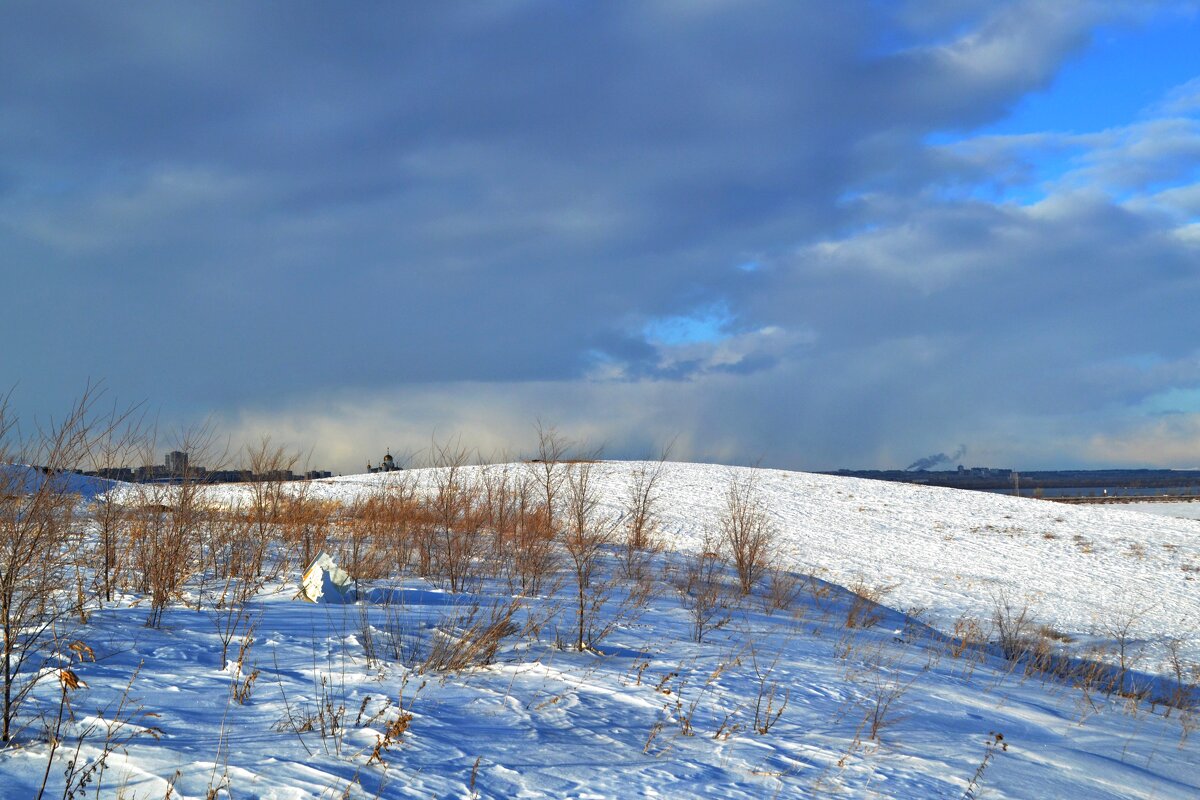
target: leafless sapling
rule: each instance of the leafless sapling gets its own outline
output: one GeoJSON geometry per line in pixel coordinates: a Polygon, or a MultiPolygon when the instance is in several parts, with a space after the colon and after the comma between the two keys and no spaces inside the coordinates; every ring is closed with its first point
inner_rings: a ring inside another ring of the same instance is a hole
{"type": "Polygon", "coordinates": [[[753,469],[740,473],[733,473],[726,491],[724,507],[718,519],[719,536],[722,547],[737,573],[742,594],[748,595],[769,565],[776,536],[776,530],[757,485],[757,473],[753,469]]]}

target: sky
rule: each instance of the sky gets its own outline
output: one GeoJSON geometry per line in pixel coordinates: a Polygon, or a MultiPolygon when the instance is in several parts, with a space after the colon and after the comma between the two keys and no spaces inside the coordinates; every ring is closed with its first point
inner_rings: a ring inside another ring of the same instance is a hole
{"type": "Polygon", "coordinates": [[[674,458],[807,469],[902,468],[930,454],[963,452],[964,464],[1024,468],[1200,465],[1200,1],[968,0],[798,2],[756,0],[500,1],[483,4],[270,2],[3,3],[0,16],[0,381],[24,427],[60,416],[90,381],[103,383],[106,403],[141,404],[164,438],[207,420],[237,448],[264,435],[304,452],[312,466],[354,473],[390,450],[418,462],[433,440],[455,440],[489,458],[529,454],[538,420],[617,459],[656,455],[670,442],[674,458]]]}

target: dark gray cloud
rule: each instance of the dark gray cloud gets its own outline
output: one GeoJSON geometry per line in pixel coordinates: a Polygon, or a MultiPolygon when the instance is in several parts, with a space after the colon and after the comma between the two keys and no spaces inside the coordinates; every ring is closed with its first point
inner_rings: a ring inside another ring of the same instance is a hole
{"type": "MultiPolygon", "coordinates": [[[[785,465],[899,464],[962,440],[982,457],[1047,457],[1027,440],[1066,416],[1092,421],[1168,389],[1197,385],[1190,314],[1197,298],[1196,243],[1180,233],[1188,187],[1158,185],[1197,158],[1183,90],[1141,127],[1072,139],[982,139],[950,147],[929,145],[930,134],[965,132],[1003,117],[1029,92],[1048,87],[1064,62],[1086,48],[1098,24],[1130,24],[1146,4],[1086,2],[705,2],[545,3],[516,1],[483,6],[279,4],[6,4],[0,15],[0,271],[5,291],[1,364],[25,409],[47,408],[99,376],[121,397],[150,400],[170,420],[214,409],[242,428],[275,424],[308,439],[341,435],[321,415],[353,416],[357,430],[407,428],[395,402],[434,427],[488,417],[492,430],[516,430],[539,412],[632,450],[683,431],[693,457],[768,458],[785,465]],[[1033,182],[1029,152],[1077,153],[1078,160],[1037,206],[1002,203],[1004,192],[1033,182]],[[724,329],[693,342],[658,343],[645,333],[652,320],[697,314],[717,303],[730,310],[724,329]],[[522,418],[502,425],[488,403],[522,418]],[[346,411],[355,397],[376,416],[346,411]],[[439,397],[444,419],[422,397],[439,397]]],[[[1063,460],[1093,458],[1078,447],[1063,460]]]]}

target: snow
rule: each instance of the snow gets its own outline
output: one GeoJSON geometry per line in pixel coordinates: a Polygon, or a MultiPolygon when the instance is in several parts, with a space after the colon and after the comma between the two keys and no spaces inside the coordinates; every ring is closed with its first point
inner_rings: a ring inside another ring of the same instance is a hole
{"type": "MultiPolygon", "coordinates": [[[[142,798],[217,796],[243,798],[555,797],[751,798],[824,796],[917,798],[1200,797],[1197,737],[1186,737],[1195,715],[1074,686],[1005,661],[994,649],[956,651],[943,634],[964,616],[987,622],[1000,595],[1029,603],[1039,621],[1084,643],[1106,640],[1105,624],[1133,611],[1145,682],[1160,676],[1167,638],[1183,637],[1193,662],[1197,655],[1195,570],[1200,552],[1196,523],[1106,507],[1079,507],[975,493],[771,470],[755,471],[759,490],[778,530],[781,558],[797,573],[810,574],[791,609],[771,610],[762,591],[738,604],[726,625],[697,643],[674,584],[718,517],[729,481],[748,472],[714,465],[666,464],[659,489],[664,532],[672,548],[651,564],[657,590],[639,613],[622,606],[629,585],[617,580],[604,614],[617,625],[592,653],[558,646],[571,626],[570,588],[524,600],[492,664],[461,671],[421,670],[421,656],[439,638],[458,636],[471,609],[512,602],[507,586],[491,578],[470,595],[455,595],[410,574],[364,584],[357,604],[314,604],[295,599],[300,569],[257,594],[224,662],[219,641],[220,613],[192,585],[157,628],[146,628],[142,599],[130,594],[96,612],[76,633],[97,655],[72,667],[88,684],[72,696],[79,726],[89,714],[109,718],[131,675],[134,714],[124,732],[145,731],[117,748],[88,796],[142,798]],[[890,586],[871,628],[845,626],[854,598],[841,586],[890,586]],[[774,685],[788,704],[766,732],[756,732],[756,707],[774,685]],[[372,757],[390,724],[403,731],[372,757]],[[257,670],[244,703],[231,698],[257,670]]],[[[0,751],[0,796],[35,797],[45,771],[48,745],[30,733],[21,745],[0,751]]],[[[431,470],[308,482],[309,495],[345,502],[402,479],[429,489],[438,476],[431,470]]],[[[635,463],[595,464],[604,510],[617,514],[635,463]]],[[[53,713],[59,684],[42,682],[30,710],[53,713]]],[[[209,500],[224,506],[245,500],[245,488],[231,485],[210,489],[209,500]]],[[[93,737],[80,746],[80,764],[96,760],[103,740],[93,737]]],[[[51,770],[49,797],[63,795],[62,755],[51,770]]],[[[609,554],[597,579],[605,583],[618,572],[609,554]]]]}
{"type": "MultiPolygon", "coordinates": [[[[1142,502],[1126,504],[1125,508],[1130,511],[1174,518],[1196,520],[1200,521],[1200,502],[1194,501],[1184,502],[1142,502]]],[[[1200,527],[1196,530],[1200,533],[1200,527]]]]}
{"type": "MultiPolygon", "coordinates": [[[[1147,641],[1152,661],[1160,658],[1167,638],[1185,637],[1189,656],[1200,661],[1200,582],[1200,531],[1190,519],[1147,519],[1131,506],[1071,505],[978,492],[807,473],[754,469],[762,496],[779,531],[780,556],[787,567],[843,585],[893,586],[888,604],[900,609],[921,609],[922,618],[947,631],[961,615],[989,619],[1000,596],[1028,604],[1039,622],[1071,636],[1089,637],[1132,615],[1134,637],[1147,641]]],[[[660,480],[662,515],[670,548],[690,552],[700,549],[705,532],[715,526],[730,478],[748,473],[746,468],[668,462],[660,480]]],[[[347,502],[389,483],[410,480],[429,491],[436,480],[436,470],[341,477],[313,482],[304,487],[309,496],[347,502]]],[[[596,484],[609,513],[620,514],[629,475],[638,462],[602,462],[596,465],[596,484]]],[[[213,500],[232,504],[247,493],[243,486],[226,485],[214,489],[213,500]]],[[[477,478],[482,469],[517,469],[517,464],[465,469],[477,478]]]]}
{"type": "Polygon", "coordinates": [[[61,491],[78,494],[86,500],[102,495],[121,485],[119,482],[91,476],[86,476],[70,472],[57,472],[47,477],[39,468],[26,465],[10,464],[0,464],[0,483],[6,487],[10,486],[32,492],[37,490],[48,478],[61,491]]]}

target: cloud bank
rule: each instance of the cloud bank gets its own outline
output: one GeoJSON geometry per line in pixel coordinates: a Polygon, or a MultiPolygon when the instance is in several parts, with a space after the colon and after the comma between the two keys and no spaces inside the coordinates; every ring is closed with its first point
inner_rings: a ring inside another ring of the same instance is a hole
{"type": "Polygon", "coordinates": [[[5,287],[3,368],[29,412],[61,406],[92,375],[128,399],[148,398],[168,421],[215,411],[239,440],[265,430],[312,451],[314,462],[348,472],[392,449],[419,450],[433,432],[456,433],[483,451],[522,451],[538,416],[577,438],[606,443],[611,456],[642,456],[676,436],[678,456],[798,467],[897,466],[965,442],[978,462],[1023,467],[1136,462],[1188,466],[1198,459],[1164,432],[1197,426],[1200,358],[1194,311],[1200,300],[1200,113],[1195,81],[1168,87],[1124,126],[1094,131],[986,132],[1030,94],[1052,90],[1056,75],[1104,29],[1133,37],[1149,14],[1172,14],[1191,25],[1196,4],[1096,2],[720,2],[542,3],[517,0],[480,7],[364,7],[124,3],[120,6],[12,4],[0,12],[0,273],[5,287]]]}

